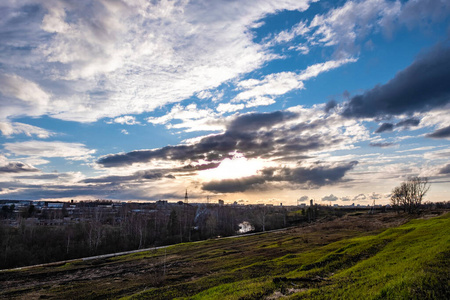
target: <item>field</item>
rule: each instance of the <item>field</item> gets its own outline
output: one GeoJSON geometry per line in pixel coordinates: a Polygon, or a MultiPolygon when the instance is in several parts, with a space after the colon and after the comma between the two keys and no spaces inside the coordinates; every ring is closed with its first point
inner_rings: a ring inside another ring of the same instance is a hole
{"type": "Polygon", "coordinates": [[[90,261],[80,261],[52,266],[0,272],[0,297],[11,299],[173,299],[281,299],[450,299],[450,213],[435,217],[431,215],[412,220],[408,215],[384,214],[371,215],[359,213],[333,220],[271,233],[235,238],[180,244],[161,249],[105,259],[90,261]]]}

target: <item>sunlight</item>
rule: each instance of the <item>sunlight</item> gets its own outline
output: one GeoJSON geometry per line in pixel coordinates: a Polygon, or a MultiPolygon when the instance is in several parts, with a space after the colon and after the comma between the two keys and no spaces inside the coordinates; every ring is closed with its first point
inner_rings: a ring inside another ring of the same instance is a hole
{"type": "Polygon", "coordinates": [[[205,180],[213,180],[232,179],[245,177],[249,176],[256,175],[258,171],[264,167],[264,162],[259,159],[255,159],[249,160],[244,157],[235,157],[231,159],[224,159],[218,167],[214,169],[206,170],[200,173],[199,176],[205,180]]]}

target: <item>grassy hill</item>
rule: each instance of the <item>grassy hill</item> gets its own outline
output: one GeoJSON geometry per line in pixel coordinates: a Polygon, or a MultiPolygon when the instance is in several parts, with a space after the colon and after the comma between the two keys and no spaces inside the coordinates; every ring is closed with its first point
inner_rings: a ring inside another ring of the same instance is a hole
{"type": "Polygon", "coordinates": [[[282,299],[450,299],[450,213],[438,217],[411,220],[406,223],[408,217],[385,214],[348,216],[332,221],[277,232],[231,239],[211,240],[203,242],[181,244],[162,249],[95,261],[81,261],[49,267],[33,268],[16,271],[0,272],[0,283],[6,288],[0,289],[0,296],[5,298],[90,299],[118,298],[133,299],[282,299]]]}

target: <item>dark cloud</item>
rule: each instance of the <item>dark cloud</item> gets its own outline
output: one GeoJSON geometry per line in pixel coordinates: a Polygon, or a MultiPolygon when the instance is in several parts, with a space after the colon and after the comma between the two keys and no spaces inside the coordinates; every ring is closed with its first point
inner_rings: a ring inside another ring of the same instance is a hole
{"type": "Polygon", "coordinates": [[[330,100],[330,101],[326,103],[324,110],[327,114],[328,113],[332,110],[337,106],[337,102],[334,100],[330,100]]]}
{"type": "Polygon", "coordinates": [[[327,202],[331,202],[329,201],[333,202],[338,200],[338,197],[332,194],[328,195],[330,196],[324,196],[322,199],[322,201],[327,202]]]}
{"type": "Polygon", "coordinates": [[[228,179],[217,181],[213,181],[203,184],[202,189],[207,191],[211,191],[221,193],[230,193],[243,192],[248,190],[252,188],[256,185],[264,184],[267,180],[262,176],[251,176],[249,177],[245,177],[238,179],[228,179]]]}
{"type": "Polygon", "coordinates": [[[269,129],[273,126],[280,123],[284,122],[287,120],[292,119],[299,116],[295,113],[283,111],[276,111],[271,113],[254,113],[242,115],[231,122],[227,129],[229,132],[238,131],[255,131],[259,130],[263,128],[269,129]]]}
{"type": "Polygon", "coordinates": [[[303,196],[299,198],[299,201],[303,201],[304,202],[309,200],[309,197],[307,196],[303,196]]]}
{"type": "Polygon", "coordinates": [[[396,125],[396,127],[404,127],[402,128],[407,129],[411,127],[415,127],[419,125],[421,120],[416,118],[410,118],[399,122],[396,125]]]}
{"type": "Polygon", "coordinates": [[[32,172],[38,172],[39,170],[33,167],[23,163],[19,162],[12,162],[0,167],[0,173],[13,173],[32,172]]]}
{"type": "Polygon", "coordinates": [[[360,201],[368,199],[367,198],[365,194],[360,194],[356,196],[352,199],[355,201],[359,201],[358,200],[360,201]]]}
{"type": "Polygon", "coordinates": [[[450,47],[447,45],[438,45],[431,51],[415,60],[410,66],[396,74],[396,76],[384,85],[378,85],[361,95],[354,96],[345,105],[342,115],[346,117],[362,118],[365,117],[382,117],[391,115],[410,114],[414,112],[418,112],[427,111],[444,105],[450,102],[450,47]]]}
{"type": "Polygon", "coordinates": [[[448,164],[442,168],[439,173],[440,174],[450,174],[450,164],[448,164]]]}
{"type": "Polygon", "coordinates": [[[159,149],[151,150],[142,150],[125,153],[113,154],[102,157],[98,160],[99,164],[105,167],[118,167],[138,163],[147,162],[153,159],[157,159],[186,162],[197,162],[201,160],[216,163],[232,156],[232,153],[236,151],[248,158],[260,157],[264,158],[298,156],[309,151],[321,149],[344,141],[341,137],[332,137],[312,132],[316,127],[327,126],[328,120],[316,120],[309,123],[302,123],[288,126],[283,123],[299,115],[286,111],[277,111],[272,113],[254,113],[240,116],[231,122],[224,133],[206,137],[194,144],[188,145],[167,146],[159,149]],[[286,126],[279,128],[273,128],[278,123],[286,126]],[[299,135],[305,131],[310,131],[305,135],[299,135]]]}
{"type": "Polygon", "coordinates": [[[336,166],[331,166],[315,165],[311,167],[285,168],[267,168],[262,170],[258,175],[246,177],[238,179],[228,179],[217,181],[213,181],[203,184],[202,189],[208,191],[223,193],[243,192],[252,189],[261,188],[261,185],[271,182],[287,182],[295,184],[303,184],[310,188],[315,188],[336,183],[342,180],[347,171],[353,168],[357,164],[356,160],[351,162],[336,166]]]}
{"type": "Polygon", "coordinates": [[[60,178],[61,177],[60,174],[41,174],[37,175],[34,175],[18,176],[14,178],[21,179],[27,179],[44,180],[55,180],[60,178]]]}
{"type": "Polygon", "coordinates": [[[82,181],[84,183],[121,183],[129,181],[150,180],[155,180],[163,178],[175,179],[174,175],[169,173],[193,173],[197,171],[204,170],[212,169],[218,167],[221,163],[209,163],[205,164],[194,165],[190,164],[178,168],[166,169],[150,170],[138,171],[130,175],[126,175],[120,176],[116,175],[93,178],[89,178],[82,181]]]}
{"type": "Polygon", "coordinates": [[[415,127],[419,125],[421,120],[416,118],[410,118],[401,121],[396,124],[388,123],[384,123],[374,132],[376,133],[389,132],[393,131],[394,128],[400,128],[403,130],[409,129],[411,127],[415,127]]]}
{"type": "Polygon", "coordinates": [[[392,132],[394,128],[394,124],[390,123],[384,123],[374,132],[377,133],[388,132],[392,132]]]}
{"type": "Polygon", "coordinates": [[[378,142],[376,143],[370,143],[369,146],[374,147],[384,148],[391,147],[397,144],[389,142],[378,142]]]}
{"type": "Polygon", "coordinates": [[[448,126],[437,130],[432,133],[426,135],[426,137],[438,139],[449,138],[450,136],[450,126],[448,126]]]}

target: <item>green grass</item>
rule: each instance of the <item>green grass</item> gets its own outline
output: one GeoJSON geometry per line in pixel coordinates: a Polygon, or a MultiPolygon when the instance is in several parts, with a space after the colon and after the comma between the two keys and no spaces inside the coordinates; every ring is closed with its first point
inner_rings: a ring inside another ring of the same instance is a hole
{"type": "Polygon", "coordinates": [[[239,238],[180,244],[165,248],[96,261],[78,261],[58,266],[13,272],[12,276],[27,278],[44,277],[40,286],[18,288],[2,295],[7,297],[15,295],[19,298],[37,294],[50,299],[72,298],[94,299],[115,298],[132,299],[245,299],[281,298],[286,299],[450,299],[449,282],[450,274],[450,213],[433,219],[416,219],[398,227],[374,230],[366,224],[394,217],[362,215],[304,228],[292,229],[288,231],[239,238]],[[77,280],[68,279],[57,284],[48,283],[48,277],[58,278],[71,275],[77,280]],[[102,276],[92,276],[103,272],[102,276]]]}
{"type": "MultiPolygon", "coordinates": [[[[202,279],[189,284],[199,284],[201,292],[189,295],[185,295],[185,299],[258,299],[274,293],[294,299],[444,299],[450,298],[449,284],[450,230],[450,214],[441,217],[425,220],[414,220],[400,227],[388,229],[378,234],[345,239],[318,247],[303,246],[296,240],[297,252],[270,259],[262,259],[254,263],[244,265],[227,272],[227,279],[223,284],[221,280],[213,280],[214,276],[209,276],[206,284],[201,284],[202,279]],[[208,285],[212,287],[202,291],[208,285]]],[[[258,249],[289,248],[290,239],[279,241],[265,239],[263,244],[259,245],[258,249]]],[[[130,297],[134,299],[153,298],[158,294],[158,288],[152,291],[140,293],[138,297],[130,297]]],[[[172,295],[164,294],[165,297],[184,297],[173,288],[172,295]]],[[[218,253],[212,253],[213,257],[218,253]]]]}
{"type": "Polygon", "coordinates": [[[445,216],[429,220],[414,220],[399,228],[389,229],[376,236],[370,236],[342,241],[334,244],[344,244],[341,248],[320,258],[313,263],[300,267],[298,271],[291,272],[289,276],[307,277],[313,275],[330,276],[327,281],[317,287],[292,295],[292,299],[363,299],[450,299],[450,293],[450,265],[449,261],[450,253],[450,222],[449,213],[445,216]]]}

